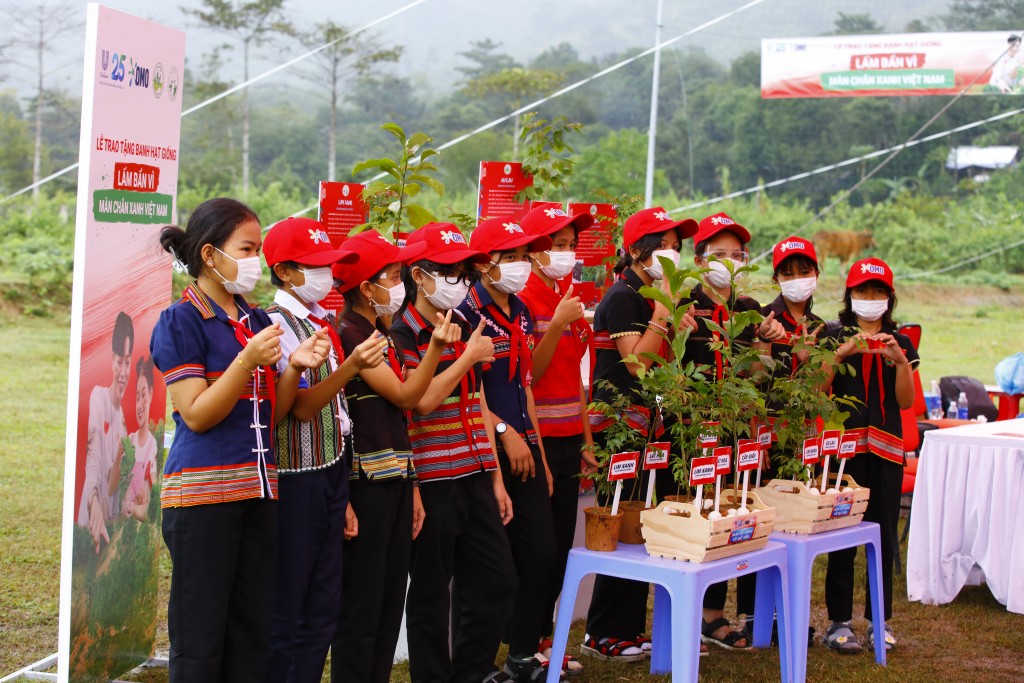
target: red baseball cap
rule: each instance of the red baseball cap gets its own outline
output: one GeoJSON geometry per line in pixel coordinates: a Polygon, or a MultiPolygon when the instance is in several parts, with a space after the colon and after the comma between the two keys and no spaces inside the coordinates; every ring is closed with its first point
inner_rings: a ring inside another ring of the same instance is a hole
{"type": "Polygon", "coordinates": [[[878,281],[886,285],[890,290],[894,290],[892,269],[882,260],[874,257],[859,260],[851,266],[846,283],[846,288],[850,289],[869,281],[878,281]]]}
{"type": "Polygon", "coordinates": [[[706,217],[700,221],[699,228],[694,238],[694,246],[700,243],[710,239],[721,232],[726,231],[732,232],[740,239],[741,243],[745,244],[749,242],[751,238],[750,234],[746,228],[736,222],[724,212],[722,212],[706,217]]]}
{"type": "Polygon", "coordinates": [[[773,269],[777,270],[779,266],[786,258],[796,255],[802,255],[814,262],[815,266],[818,266],[818,261],[813,243],[809,240],[795,236],[790,236],[780,241],[773,249],[773,269]]]}
{"type": "Polygon", "coordinates": [[[343,291],[356,286],[374,275],[393,263],[403,263],[420,258],[421,254],[426,250],[426,244],[408,245],[404,248],[399,248],[372,228],[350,237],[342,243],[342,253],[358,254],[358,260],[352,264],[338,263],[332,267],[332,273],[335,279],[341,280],[341,287],[343,291]]]}
{"type": "Polygon", "coordinates": [[[426,259],[439,263],[449,265],[468,260],[480,263],[490,262],[489,254],[470,248],[464,236],[457,226],[451,223],[432,222],[424,225],[407,237],[407,248],[417,244],[426,244],[425,252],[413,260],[426,259]]]}
{"type": "Polygon", "coordinates": [[[623,232],[624,247],[628,248],[646,235],[660,233],[670,230],[675,229],[680,240],[691,236],[698,231],[698,224],[693,218],[687,218],[677,221],[662,207],[653,207],[638,211],[625,220],[623,232]]]}
{"type": "Polygon", "coordinates": [[[578,232],[585,231],[593,225],[595,219],[588,213],[584,213],[573,216],[568,215],[561,207],[555,206],[533,208],[520,218],[519,223],[526,233],[534,235],[545,235],[549,236],[570,225],[578,232]]]}
{"type": "Polygon", "coordinates": [[[303,265],[318,267],[331,265],[338,262],[353,263],[359,259],[358,254],[352,253],[348,254],[333,247],[321,223],[312,219],[300,217],[289,217],[278,222],[271,227],[264,239],[262,249],[268,266],[272,268],[275,264],[290,261],[303,265]]]}
{"type": "Polygon", "coordinates": [[[536,235],[526,232],[516,219],[508,218],[491,218],[480,222],[470,237],[470,248],[489,254],[496,251],[511,250],[524,245],[528,246],[530,252],[548,251],[552,245],[551,239],[546,235],[536,235]]]}

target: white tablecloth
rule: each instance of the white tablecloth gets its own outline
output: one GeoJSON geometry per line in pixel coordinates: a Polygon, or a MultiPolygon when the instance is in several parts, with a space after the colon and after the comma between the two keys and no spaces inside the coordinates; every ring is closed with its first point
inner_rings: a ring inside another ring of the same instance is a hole
{"type": "Polygon", "coordinates": [[[973,567],[979,566],[994,597],[1012,612],[1024,613],[1024,419],[972,425],[926,432],[918,469],[912,507],[907,565],[908,598],[928,604],[944,604],[952,601],[967,581],[973,567]]]}

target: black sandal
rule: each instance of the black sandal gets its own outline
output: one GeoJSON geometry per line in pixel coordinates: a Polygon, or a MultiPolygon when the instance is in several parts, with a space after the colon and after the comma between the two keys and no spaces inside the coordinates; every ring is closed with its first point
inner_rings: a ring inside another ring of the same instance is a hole
{"type": "Polygon", "coordinates": [[[714,644],[719,647],[729,650],[744,650],[749,649],[751,644],[744,631],[731,630],[722,638],[716,638],[713,634],[722,627],[731,627],[730,622],[724,618],[719,618],[709,623],[702,619],[702,631],[701,638],[703,642],[710,644],[714,644]],[[745,645],[736,645],[740,641],[744,641],[745,645]]]}

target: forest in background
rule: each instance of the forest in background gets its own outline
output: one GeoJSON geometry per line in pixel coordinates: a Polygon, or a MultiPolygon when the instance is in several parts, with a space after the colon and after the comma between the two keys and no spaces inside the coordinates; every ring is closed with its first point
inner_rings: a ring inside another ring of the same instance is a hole
{"type": "MultiPolygon", "coordinates": [[[[204,0],[190,18],[226,41],[186,68],[183,91],[185,110],[235,85],[223,78],[226,63],[252,51],[315,46],[340,37],[338,44],[294,68],[288,83],[253,87],[220,100],[183,119],[177,220],[183,223],[194,206],[213,195],[245,198],[268,224],[315,204],[319,179],[354,180],[350,169],[363,160],[391,155],[392,138],[379,127],[388,120],[430,136],[435,147],[644,50],[640,47],[584,61],[568,42],[540,49],[530,61],[518,61],[487,37],[453,48],[461,56],[459,87],[445,92],[394,74],[389,66],[402,56],[401,46],[387,44],[380,35],[347,37],[347,28],[327,21],[304,30],[287,22],[287,0],[258,0],[232,3],[204,0]]],[[[700,48],[664,49],[660,77],[655,202],[671,210],[900,144],[950,101],[943,97],[762,100],[759,92],[760,55],[751,51],[723,65],[700,48]]],[[[830,213],[808,226],[819,210],[871,172],[879,157],[685,213],[698,217],[724,209],[755,230],[754,252],[802,228],[807,237],[824,228],[874,232],[877,253],[891,261],[897,274],[916,275],[942,269],[1018,241],[1024,198],[1021,170],[999,171],[985,184],[957,177],[944,168],[951,146],[1021,145],[1024,118],[1014,116],[907,149],[830,213]]],[[[618,197],[643,193],[652,66],[647,56],[537,107],[541,118],[565,117],[584,126],[572,139],[574,171],[566,189],[546,198],[554,200],[597,201],[596,189],[618,197]]],[[[0,255],[0,277],[7,304],[41,314],[70,298],[75,182],[73,171],[0,206],[0,231],[7,247],[0,255]]],[[[12,90],[0,90],[0,199],[77,160],[80,100],[78,92],[42,87],[29,99],[12,90]]],[[[445,196],[422,200],[439,216],[474,212],[479,161],[516,158],[515,124],[511,120],[444,150],[436,159],[445,196]]],[[[833,34],[855,34],[906,31],[1010,29],[1024,16],[1024,0],[956,0],[941,17],[924,17],[899,27],[882,27],[868,15],[838,13],[833,34]]],[[[996,285],[1005,289],[1024,281],[1024,250],[1014,248],[925,279],[996,285]]],[[[930,134],[1024,107],[1022,96],[962,97],[926,130],[930,134]]],[[[48,17],[34,47],[45,52],[74,17],[48,17]]],[[[11,40],[0,55],[32,47],[11,40]]]]}

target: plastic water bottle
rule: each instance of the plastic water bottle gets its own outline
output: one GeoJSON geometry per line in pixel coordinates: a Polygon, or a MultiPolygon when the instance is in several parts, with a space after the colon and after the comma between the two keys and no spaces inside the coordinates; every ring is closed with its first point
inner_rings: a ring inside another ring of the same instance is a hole
{"type": "Polygon", "coordinates": [[[958,407],[956,402],[950,401],[948,409],[946,413],[946,419],[958,419],[958,407]]]}
{"type": "Polygon", "coordinates": [[[942,403],[942,398],[938,380],[931,380],[931,392],[926,398],[926,403],[929,413],[928,418],[934,420],[943,418],[942,403]]]}
{"type": "Polygon", "coordinates": [[[968,401],[965,392],[960,392],[957,402],[957,419],[962,420],[968,420],[968,401]]]}

